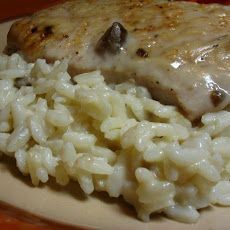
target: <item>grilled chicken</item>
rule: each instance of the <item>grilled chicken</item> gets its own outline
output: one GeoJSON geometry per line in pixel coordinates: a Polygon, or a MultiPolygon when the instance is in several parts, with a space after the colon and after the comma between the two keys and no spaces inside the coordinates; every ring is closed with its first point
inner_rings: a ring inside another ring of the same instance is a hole
{"type": "Polygon", "coordinates": [[[100,69],[108,82],[119,82],[134,78],[137,83],[148,87],[153,97],[163,103],[179,106],[191,120],[197,119],[204,113],[223,109],[230,104],[230,7],[216,4],[204,5],[186,2],[172,2],[156,0],[88,0],[84,1],[74,0],[36,13],[13,24],[8,35],[8,51],[19,51],[28,61],[33,61],[39,58],[45,58],[51,62],[57,59],[69,58],[70,72],[74,74],[100,69]]]}

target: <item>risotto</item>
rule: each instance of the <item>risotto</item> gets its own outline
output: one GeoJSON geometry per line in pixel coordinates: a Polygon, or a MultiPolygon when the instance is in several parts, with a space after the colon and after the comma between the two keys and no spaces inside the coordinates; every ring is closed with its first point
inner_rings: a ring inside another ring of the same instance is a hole
{"type": "Polygon", "coordinates": [[[140,219],[148,222],[151,213],[164,213],[169,217],[179,221],[191,223],[196,222],[199,217],[199,209],[215,204],[226,206],[230,205],[230,111],[222,111],[206,114],[201,119],[202,124],[198,127],[192,127],[191,122],[178,112],[176,107],[163,105],[151,98],[147,89],[136,85],[131,81],[115,85],[106,85],[100,71],[96,71],[75,76],[71,78],[67,71],[68,61],[57,61],[52,65],[47,64],[45,60],[40,59],[33,63],[26,63],[17,53],[10,56],[0,55],[0,150],[2,154],[15,158],[17,167],[23,174],[31,177],[33,185],[37,186],[48,181],[50,176],[55,178],[57,183],[65,187],[71,180],[77,181],[84,192],[89,195],[95,191],[105,191],[112,197],[122,196],[126,201],[134,206],[140,219]]]}

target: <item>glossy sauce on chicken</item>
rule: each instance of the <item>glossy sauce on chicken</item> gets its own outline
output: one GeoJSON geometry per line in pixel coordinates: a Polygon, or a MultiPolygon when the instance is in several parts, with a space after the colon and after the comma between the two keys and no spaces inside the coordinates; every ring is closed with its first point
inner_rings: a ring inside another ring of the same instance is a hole
{"type": "Polygon", "coordinates": [[[97,0],[80,1],[76,0],[42,11],[15,23],[8,34],[8,49],[21,52],[28,60],[33,61],[37,58],[43,57],[51,61],[58,59],[68,58],[71,66],[70,72],[74,74],[97,69],[101,69],[108,82],[119,82],[134,79],[137,83],[148,87],[154,98],[164,103],[178,105],[191,120],[197,119],[206,112],[216,111],[226,108],[230,102],[230,7],[216,4],[203,5],[189,2],[171,2],[159,0],[105,1],[97,0]]]}

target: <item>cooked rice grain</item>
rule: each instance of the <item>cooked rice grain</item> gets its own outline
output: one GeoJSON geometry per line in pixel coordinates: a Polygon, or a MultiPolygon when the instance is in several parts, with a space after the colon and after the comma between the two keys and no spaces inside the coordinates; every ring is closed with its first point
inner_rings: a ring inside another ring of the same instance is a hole
{"type": "Polygon", "coordinates": [[[202,126],[193,128],[190,122],[177,111],[176,107],[163,105],[151,99],[150,94],[146,88],[137,86],[132,81],[116,85],[106,85],[100,71],[96,71],[75,76],[73,80],[78,84],[73,84],[71,78],[67,72],[67,61],[57,61],[52,65],[47,64],[44,60],[38,60],[32,64],[27,64],[17,53],[10,56],[0,55],[0,153],[15,158],[18,169],[25,175],[30,175],[33,184],[37,186],[41,183],[46,183],[51,175],[56,178],[57,183],[64,186],[69,183],[70,179],[77,180],[85,193],[90,195],[94,190],[101,191],[107,191],[110,196],[115,197],[123,196],[125,200],[135,207],[139,218],[147,222],[151,213],[161,212],[176,220],[191,223],[196,222],[199,217],[198,209],[214,204],[226,206],[230,204],[230,112],[224,111],[206,114],[202,118],[202,126]],[[15,87],[15,78],[26,78],[24,82],[30,82],[31,86],[15,87]]]}

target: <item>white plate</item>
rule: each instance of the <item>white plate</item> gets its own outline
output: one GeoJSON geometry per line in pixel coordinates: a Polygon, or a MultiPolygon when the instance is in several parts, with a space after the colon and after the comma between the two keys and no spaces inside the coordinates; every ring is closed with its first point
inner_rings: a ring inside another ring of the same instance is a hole
{"type": "MultiPolygon", "coordinates": [[[[201,217],[197,224],[185,224],[170,220],[161,216],[152,217],[150,223],[143,223],[136,218],[136,214],[133,208],[125,203],[122,199],[109,198],[106,193],[96,193],[89,197],[84,196],[77,183],[72,183],[66,187],[62,187],[58,185],[53,181],[46,185],[36,188],[32,186],[29,178],[21,175],[17,170],[14,162],[10,164],[5,161],[0,161],[0,201],[28,212],[40,217],[53,221],[71,225],[77,227],[81,227],[90,229],[119,230],[119,229],[126,230],[130,229],[134,230],[139,229],[146,230],[151,229],[174,230],[230,230],[230,208],[222,208],[212,207],[201,211],[201,217]]],[[[6,36],[10,26],[11,22],[0,24],[0,51],[4,48],[6,41],[6,36]]]]}

